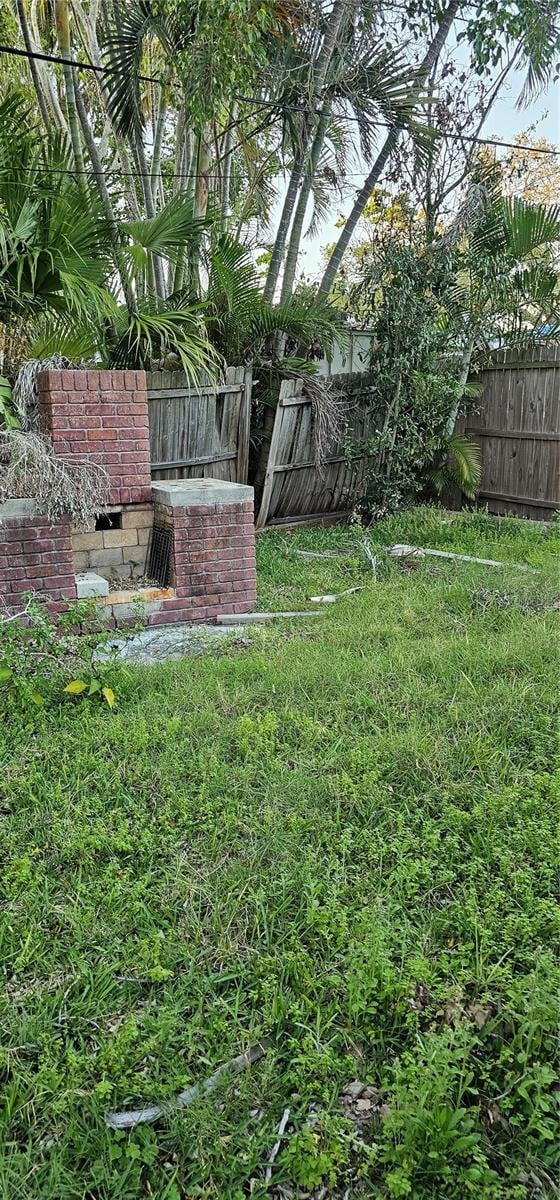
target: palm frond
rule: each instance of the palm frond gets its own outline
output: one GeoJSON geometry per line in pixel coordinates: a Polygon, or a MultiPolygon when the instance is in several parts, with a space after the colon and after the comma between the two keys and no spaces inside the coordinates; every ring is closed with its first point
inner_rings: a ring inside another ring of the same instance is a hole
{"type": "Polygon", "coordinates": [[[121,10],[118,30],[111,34],[102,48],[105,65],[104,79],[110,111],[116,130],[123,136],[128,136],[143,125],[139,76],[143,74],[142,63],[145,40],[150,37],[157,39],[163,48],[167,61],[172,62],[188,40],[188,30],[178,19],[158,9],[158,5],[150,0],[131,0],[121,10]]]}
{"type": "Polygon", "coordinates": [[[162,359],[168,351],[175,351],[180,358],[183,370],[190,384],[196,386],[202,373],[213,376],[217,374],[220,364],[219,357],[208,341],[198,307],[158,310],[145,307],[134,314],[122,309],[117,326],[119,336],[117,344],[109,349],[109,363],[117,367],[124,366],[150,367],[152,360],[162,359]]]}
{"type": "Polygon", "coordinates": [[[503,200],[503,212],[508,248],[515,258],[524,259],[542,246],[560,241],[560,204],[551,206],[531,203],[519,197],[514,197],[503,200]]]}
{"type": "Polygon", "coordinates": [[[481,454],[479,445],[463,435],[453,433],[447,438],[445,443],[444,456],[438,465],[432,469],[429,475],[430,481],[437,495],[441,496],[450,485],[458,487],[468,499],[475,499],[477,491],[480,486],[482,471],[481,454]]]}

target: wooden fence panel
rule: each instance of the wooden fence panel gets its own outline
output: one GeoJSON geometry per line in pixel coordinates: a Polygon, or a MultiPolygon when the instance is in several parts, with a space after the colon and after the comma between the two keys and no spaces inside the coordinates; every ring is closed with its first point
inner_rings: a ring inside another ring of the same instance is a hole
{"type": "Polygon", "coordinates": [[[243,368],[227,368],[225,382],[218,384],[203,379],[195,389],[189,385],[181,372],[152,372],[147,375],[152,478],[156,479],[210,477],[246,484],[248,471],[251,397],[251,372],[243,368]]]}
{"type": "Polygon", "coordinates": [[[479,495],[490,511],[543,519],[560,507],[560,346],[536,346],[524,351],[499,351],[476,379],[483,386],[476,412],[467,417],[466,432],[480,443],[482,456],[482,480],[479,495]]]}
{"type": "Polygon", "coordinates": [[[340,444],[334,447],[320,469],[315,464],[312,407],[310,398],[305,394],[302,381],[287,380],[282,382],[271,440],[267,467],[256,528],[272,525],[293,524],[346,516],[350,513],[369,461],[365,455],[349,461],[344,442],[361,442],[367,438],[370,415],[366,415],[366,401],[372,389],[366,373],[352,376],[344,374],[333,379],[341,385],[347,399],[347,418],[340,444]]]}

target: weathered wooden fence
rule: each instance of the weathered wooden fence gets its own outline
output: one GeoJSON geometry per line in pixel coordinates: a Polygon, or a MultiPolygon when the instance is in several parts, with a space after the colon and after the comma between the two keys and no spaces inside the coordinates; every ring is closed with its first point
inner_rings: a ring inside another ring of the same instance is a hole
{"type": "Polygon", "coordinates": [[[240,368],[227,368],[225,382],[218,384],[202,379],[197,387],[190,386],[181,372],[150,372],[147,377],[152,475],[153,479],[208,477],[243,483],[247,483],[249,450],[251,398],[251,371],[240,368]]]}
{"type": "Polygon", "coordinates": [[[521,351],[498,351],[493,356],[493,361],[475,378],[483,386],[475,411],[466,419],[466,432],[480,442],[482,457],[482,480],[479,495],[481,501],[494,513],[509,513],[542,520],[560,507],[560,346],[544,345],[521,351]]]}
{"type": "Polygon", "coordinates": [[[368,424],[374,420],[366,402],[371,396],[371,381],[366,373],[330,377],[333,384],[339,383],[346,399],[347,411],[344,430],[338,445],[333,447],[320,468],[315,462],[312,403],[300,380],[282,382],[271,440],[268,461],[256,527],[302,523],[344,517],[350,513],[369,462],[367,454],[348,459],[348,447],[352,444],[363,445],[368,436],[368,424]]]}

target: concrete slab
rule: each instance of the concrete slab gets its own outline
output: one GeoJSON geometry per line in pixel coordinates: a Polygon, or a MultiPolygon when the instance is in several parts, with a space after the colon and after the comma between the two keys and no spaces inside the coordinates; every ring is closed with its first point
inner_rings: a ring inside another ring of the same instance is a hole
{"type": "Polygon", "coordinates": [[[171,507],[180,507],[200,505],[215,505],[232,504],[253,501],[254,490],[251,486],[210,478],[192,478],[194,479],[160,481],[152,485],[152,494],[154,502],[158,502],[171,507]]]}
{"type": "Polygon", "coordinates": [[[0,524],[3,520],[40,515],[42,511],[37,501],[31,498],[16,498],[4,502],[0,504],[0,524]]]}
{"type": "Polygon", "coordinates": [[[86,572],[75,575],[77,599],[84,599],[105,597],[109,594],[110,586],[108,581],[95,572],[86,572]]]}
{"type": "Polygon", "coordinates": [[[233,627],[170,625],[141,631],[130,639],[115,637],[108,646],[100,648],[93,656],[96,661],[107,661],[115,657],[130,664],[148,665],[167,660],[178,660],[189,655],[199,655],[210,649],[218,642],[226,643],[242,631],[240,626],[233,627]]]}

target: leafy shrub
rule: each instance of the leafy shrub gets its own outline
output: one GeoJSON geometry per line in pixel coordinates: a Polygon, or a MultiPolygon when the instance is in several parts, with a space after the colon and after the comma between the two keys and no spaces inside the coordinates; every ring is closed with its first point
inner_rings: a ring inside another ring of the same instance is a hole
{"type": "Polygon", "coordinates": [[[57,620],[50,614],[46,605],[29,595],[22,619],[7,618],[0,622],[0,702],[21,714],[36,715],[46,704],[89,700],[113,707],[116,697],[114,686],[117,670],[113,656],[105,654],[101,662],[97,652],[101,649],[109,649],[115,634],[101,622],[95,602],[88,600],[76,602],[57,620]]]}

